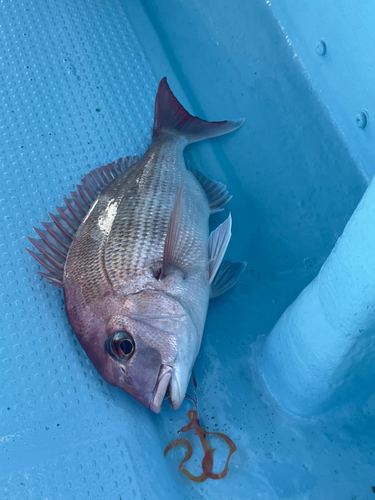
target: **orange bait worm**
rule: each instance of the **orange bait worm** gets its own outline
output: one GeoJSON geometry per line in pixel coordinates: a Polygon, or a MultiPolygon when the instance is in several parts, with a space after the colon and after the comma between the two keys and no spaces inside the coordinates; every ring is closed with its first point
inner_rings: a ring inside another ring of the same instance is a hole
{"type": "Polygon", "coordinates": [[[222,433],[205,431],[199,424],[198,415],[196,410],[189,410],[187,414],[190,423],[181,428],[180,432],[184,433],[194,429],[200,440],[204,452],[204,456],[202,460],[202,474],[196,476],[190,473],[183,465],[192,457],[193,449],[191,444],[186,438],[177,439],[170,443],[164,450],[164,458],[170,450],[176,446],[181,445],[185,445],[187,448],[187,452],[179,466],[180,471],[191,480],[195,482],[203,482],[209,478],[214,479],[222,479],[227,475],[229,462],[231,456],[237,449],[236,445],[233,442],[228,436],[222,433]],[[211,448],[206,438],[209,434],[218,436],[224,440],[229,445],[229,452],[224,469],[219,473],[213,473],[213,456],[215,449],[211,448]]]}

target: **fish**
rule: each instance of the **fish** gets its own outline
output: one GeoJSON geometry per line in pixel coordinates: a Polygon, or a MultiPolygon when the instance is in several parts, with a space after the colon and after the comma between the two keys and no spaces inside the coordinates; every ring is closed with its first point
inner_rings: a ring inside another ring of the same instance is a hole
{"type": "Polygon", "coordinates": [[[231,215],[209,235],[209,216],[221,210],[231,198],[225,185],[186,168],[183,155],[184,148],[192,143],[231,132],[239,128],[245,120],[209,122],[189,114],[173,94],[165,77],[159,85],[156,97],[152,143],[141,158],[127,156],[86,174],[62,207],[56,207],[57,214],[49,213],[51,221],[42,223],[43,228],[34,228],[39,238],[28,238],[36,250],[27,250],[48,271],[39,273],[51,284],[63,289],[66,313],[74,333],[93,365],[106,382],[126,392],[142,405],[156,413],[160,412],[163,400],[167,397],[173,409],[178,409],[184,399],[193,366],[200,348],[210,298],[223,294],[234,285],[247,263],[232,263],[223,259],[231,237],[231,215]]]}

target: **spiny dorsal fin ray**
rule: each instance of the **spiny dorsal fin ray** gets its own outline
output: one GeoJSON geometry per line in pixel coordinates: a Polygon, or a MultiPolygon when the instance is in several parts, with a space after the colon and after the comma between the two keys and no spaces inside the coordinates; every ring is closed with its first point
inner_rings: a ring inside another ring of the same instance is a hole
{"type": "Polygon", "coordinates": [[[62,259],[65,260],[66,256],[67,256],[68,250],[63,246],[61,246],[61,243],[55,239],[51,237],[50,233],[46,230],[43,230],[35,227],[33,228],[45,245],[54,253],[62,259]]]}
{"type": "Polygon", "coordinates": [[[66,257],[62,258],[58,256],[58,254],[53,251],[51,251],[49,247],[44,243],[44,241],[38,238],[36,239],[28,237],[29,240],[34,246],[43,256],[49,263],[57,269],[63,271],[64,268],[64,264],[66,257]]]}
{"type": "MultiPolygon", "coordinates": [[[[52,240],[58,241],[57,242],[66,250],[66,254],[67,254],[70,247],[70,240],[67,240],[61,232],[57,231],[56,232],[56,227],[54,223],[48,222],[49,223],[41,222],[41,224],[52,238],[52,240]]],[[[35,231],[35,226],[34,229],[35,231]]]]}
{"type": "MultiPolygon", "coordinates": [[[[71,191],[70,194],[74,203],[76,206],[81,212],[81,214],[85,215],[86,214],[88,209],[87,204],[85,200],[80,194],[80,192],[75,191],[71,191]]],[[[78,186],[77,184],[77,188],[78,190],[78,186]]]]}
{"type": "Polygon", "coordinates": [[[57,287],[62,288],[63,288],[63,284],[61,280],[59,279],[57,279],[50,274],[41,272],[38,272],[38,274],[47,279],[48,283],[57,287]]]}
{"type": "Polygon", "coordinates": [[[63,270],[61,270],[56,267],[47,260],[44,254],[38,254],[35,252],[27,248],[26,250],[50,273],[57,279],[63,279],[63,270]]]}
{"type": "Polygon", "coordinates": [[[223,294],[233,287],[237,281],[239,277],[244,271],[247,265],[247,262],[233,263],[224,260],[219,268],[215,277],[211,285],[210,294],[210,299],[218,296],[223,294]]]}
{"type": "Polygon", "coordinates": [[[207,197],[209,204],[211,214],[222,211],[223,209],[222,207],[229,202],[232,197],[228,192],[226,185],[218,181],[210,179],[203,175],[200,171],[196,170],[190,170],[201,185],[207,197]]]}
{"type": "Polygon", "coordinates": [[[41,223],[45,230],[34,228],[40,238],[28,238],[39,253],[26,249],[49,273],[38,273],[48,280],[54,286],[63,287],[63,269],[70,245],[74,238],[79,226],[98,195],[103,190],[115,179],[121,175],[126,169],[137,162],[137,156],[121,158],[112,163],[95,169],[84,176],[76,191],[71,192],[71,198],[64,198],[65,206],[56,207],[58,214],[49,214],[53,222],[41,223]]]}
{"type": "Polygon", "coordinates": [[[227,219],[211,233],[209,239],[208,244],[209,266],[209,283],[212,283],[224,257],[225,253],[231,237],[231,230],[232,220],[230,214],[227,219]]]}

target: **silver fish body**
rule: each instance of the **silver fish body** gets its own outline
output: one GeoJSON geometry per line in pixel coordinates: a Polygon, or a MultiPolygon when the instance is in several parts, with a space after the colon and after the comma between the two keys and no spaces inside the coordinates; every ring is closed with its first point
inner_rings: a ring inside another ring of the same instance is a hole
{"type": "MultiPolygon", "coordinates": [[[[210,238],[208,223],[215,197],[208,194],[216,184],[185,169],[183,149],[191,142],[231,131],[240,126],[243,122],[218,122],[211,124],[190,116],[177,101],[163,78],[156,101],[154,137],[152,144],[140,160],[132,163],[100,192],[80,224],[68,251],[63,272],[63,283],[66,311],[75,334],[95,367],[107,382],[124,390],[146,407],[157,413],[168,390],[171,406],[177,409],[183,401],[193,365],[200,347],[214,275],[220,275],[218,269],[230,237],[230,219],[210,238]]],[[[221,273],[221,279],[225,282],[222,291],[230,287],[243,269],[240,265],[232,269],[229,264],[229,274],[221,273]]],[[[218,210],[228,199],[219,184],[221,201],[216,197],[218,210]]]]}

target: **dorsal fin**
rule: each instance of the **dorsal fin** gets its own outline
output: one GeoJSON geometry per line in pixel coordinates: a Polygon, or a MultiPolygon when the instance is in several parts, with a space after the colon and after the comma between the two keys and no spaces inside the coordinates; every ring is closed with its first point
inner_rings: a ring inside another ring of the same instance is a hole
{"type": "Polygon", "coordinates": [[[232,196],[228,192],[226,185],[218,181],[215,181],[204,176],[200,171],[196,170],[190,170],[201,185],[207,197],[209,204],[211,214],[222,211],[223,209],[222,207],[231,200],[232,196]]]}
{"type": "Polygon", "coordinates": [[[49,214],[53,222],[42,223],[43,229],[34,228],[39,238],[28,238],[40,254],[28,249],[27,250],[49,273],[37,273],[47,279],[50,284],[63,288],[63,271],[65,262],[70,246],[81,223],[98,195],[102,191],[118,177],[129,167],[137,162],[137,156],[131,157],[127,156],[109,164],[95,169],[85,175],[77,186],[77,191],[71,191],[71,198],[64,198],[65,205],[56,208],[58,214],[49,214]]]}

